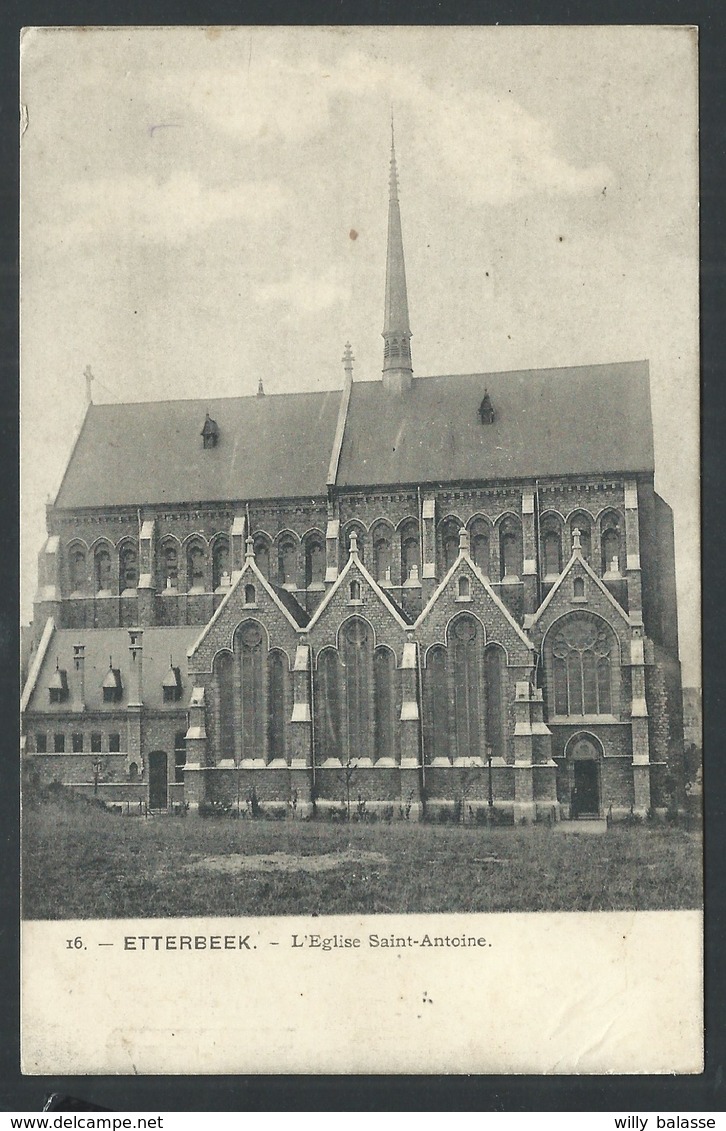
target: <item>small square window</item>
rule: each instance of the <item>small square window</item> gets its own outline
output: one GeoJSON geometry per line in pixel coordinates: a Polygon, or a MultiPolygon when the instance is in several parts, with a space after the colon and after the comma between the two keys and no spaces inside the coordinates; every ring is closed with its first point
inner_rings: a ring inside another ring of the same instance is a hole
{"type": "Polygon", "coordinates": [[[120,734],[116,733],[110,733],[109,736],[109,752],[120,752],[121,747],[120,744],[120,734]]]}
{"type": "Polygon", "coordinates": [[[99,753],[102,749],[102,735],[99,733],[91,733],[91,752],[95,753],[99,753]]]}
{"type": "Polygon", "coordinates": [[[83,733],[72,733],[72,753],[82,753],[84,748],[83,733]]]}
{"type": "Polygon", "coordinates": [[[36,753],[47,753],[47,735],[44,731],[39,733],[36,733],[35,737],[36,753]]]}
{"type": "Polygon", "coordinates": [[[65,734],[54,734],[54,753],[65,753],[65,734]]]}

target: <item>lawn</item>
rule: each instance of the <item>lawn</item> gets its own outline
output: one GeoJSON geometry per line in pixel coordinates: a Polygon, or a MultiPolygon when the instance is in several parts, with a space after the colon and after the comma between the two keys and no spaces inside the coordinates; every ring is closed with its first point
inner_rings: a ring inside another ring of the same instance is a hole
{"type": "Polygon", "coordinates": [[[160,816],[147,819],[123,817],[75,799],[67,791],[53,800],[25,807],[23,823],[23,914],[33,919],[264,915],[629,910],[698,908],[702,903],[701,833],[661,824],[615,827],[603,835],[563,835],[543,826],[513,828],[459,827],[400,822],[373,825],[160,816]]]}

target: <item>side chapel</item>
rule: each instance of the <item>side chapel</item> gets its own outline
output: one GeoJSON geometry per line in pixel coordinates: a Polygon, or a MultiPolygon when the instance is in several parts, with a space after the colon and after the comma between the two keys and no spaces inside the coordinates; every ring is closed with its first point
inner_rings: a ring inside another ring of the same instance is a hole
{"type": "Polygon", "coordinates": [[[348,790],[367,805],[415,817],[464,797],[471,812],[489,804],[521,821],[649,811],[682,800],[683,743],[672,512],[655,491],[648,363],[644,361],[501,373],[414,377],[395,152],[391,151],[382,380],[354,380],[351,346],[345,347],[343,391],[266,394],[223,399],[94,405],[91,399],[55,501],[47,507],[47,539],[40,553],[32,649],[23,696],[23,756],[28,771],[44,781],[57,780],[133,811],[256,801],[301,816],[339,805],[348,790]]]}

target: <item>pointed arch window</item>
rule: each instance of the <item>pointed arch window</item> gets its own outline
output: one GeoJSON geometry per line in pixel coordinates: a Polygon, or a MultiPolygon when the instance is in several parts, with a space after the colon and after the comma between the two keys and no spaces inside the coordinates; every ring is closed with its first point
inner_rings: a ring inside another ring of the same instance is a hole
{"type": "Polygon", "coordinates": [[[122,547],[119,557],[119,588],[122,593],[127,590],[135,590],[138,585],[138,554],[134,545],[128,544],[122,547]]]}
{"type": "Polygon", "coordinates": [[[323,587],[326,569],[325,556],[325,548],[321,538],[314,536],[307,540],[305,548],[305,571],[307,587],[323,587]]]}
{"type": "Polygon", "coordinates": [[[270,576],[270,542],[265,538],[258,537],[254,542],[255,561],[262,575],[269,580],[270,576]]]}
{"type": "Polygon", "coordinates": [[[470,534],[471,540],[471,554],[475,564],[485,576],[489,576],[490,566],[490,544],[489,527],[483,520],[479,519],[472,523],[470,534]]]}
{"type": "Polygon", "coordinates": [[[621,574],[622,564],[621,530],[619,519],[616,515],[612,514],[603,517],[601,529],[601,560],[602,574],[617,575],[621,574]]]}
{"type": "Polygon", "coordinates": [[[494,758],[503,758],[505,754],[506,717],[505,704],[506,657],[503,649],[498,645],[488,645],[484,652],[484,668],[486,703],[486,743],[494,758]]]}
{"type": "Polygon", "coordinates": [[[545,578],[550,578],[558,576],[561,571],[561,538],[557,531],[550,529],[545,532],[543,536],[543,553],[545,578]]]}
{"type": "Polygon", "coordinates": [[[585,583],[583,577],[575,577],[573,581],[573,597],[576,599],[583,599],[585,596],[585,583]]]}
{"type": "Polygon", "coordinates": [[[426,757],[428,761],[450,757],[451,726],[449,720],[449,712],[450,704],[448,690],[447,665],[447,649],[442,645],[436,645],[428,651],[424,676],[424,684],[426,757]]]}
{"type": "Polygon", "coordinates": [[[228,587],[230,583],[229,566],[229,544],[227,538],[220,538],[215,542],[212,556],[213,574],[213,588],[216,592],[219,588],[228,587]]]}
{"type": "Polygon", "coordinates": [[[373,543],[374,567],[374,574],[379,583],[390,582],[391,578],[392,558],[392,551],[391,540],[388,531],[384,528],[380,528],[375,532],[373,543]]]}
{"type": "Polygon", "coordinates": [[[235,756],[234,688],[234,661],[232,655],[227,652],[222,652],[215,660],[216,689],[218,702],[218,732],[217,741],[219,756],[223,759],[229,759],[235,756]]]}
{"type": "Polygon", "coordinates": [[[87,569],[86,550],[81,546],[77,544],[70,547],[69,556],[70,587],[72,594],[81,594],[85,592],[87,587],[87,569]]]}
{"type": "Polygon", "coordinates": [[[560,716],[613,714],[613,669],[617,663],[616,646],[612,630],[604,623],[584,613],[572,613],[556,632],[551,645],[555,714],[560,716]]]}
{"type": "Polygon", "coordinates": [[[95,570],[96,590],[98,595],[110,595],[111,591],[111,555],[109,549],[102,547],[96,551],[94,560],[95,570]]]}
{"type": "Polygon", "coordinates": [[[371,756],[371,665],[372,643],[368,626],[360,618],[354,618],[345,624],[342,631],[342,656],[345,675],[345,697],[348,749],[348,757],[353,760],[371,756]]]}
{"type": "Polygon", "coordinates": [[[297,547],[295,541],[289,537],[284,537],[279,544],[279,583],[285,587],[291,589],[296,589],[297,567],[297,547]]]}
{"type": "Polygon", "coordinates": [[[279,651],[271,651],[268,656],[268,750],[270,759],[285,759],[286,688],[287,666],[284,655],[279,651]]]}
{"type": "Polygon", "coordinates": [[[349,590],[349,595],[350,603],[358,604],[362,603],[361,588],[361,584],[357,579],[353,579],[350,583],[349,590]]]}
{"type": "Polygon", "coordinates": [[[420,543],[418,523],[414,520],[409,520],[401,527],[401,552],[402,582],[404,583],[420,572],[420,543]]]}
{"type": "Polygon", "coordinates": [[[201,593],[205,591],[206,554],[204,548],[198,543],[193,543],[189,548],[187,552],[187,588],[190,593],[201,593]]]}
{"type": "Polygon", "coordinates": [[[462,575],[458,580],[458,599],[462,601],[470,600],[471,596],[470,587],[470,580],[468,576],[462,575]]]}
{"type": "Polygon", "coordinates": [[[257,622],[249,621],[237,631],[235,651],[239,651],[241,672],[242,756],[246,758],[264,759],[264,723],[266,715],[264,702],[263,631],[257,622]]]}
{"type": "Polygon", "coordinates": [[[481,673],[480,669],[481,649],[479,638],[479,627],[473,618],[467,616],[457,619],[452,627],[450,647],[454,678],[454,707],[457,756],[462,757],[480,757],[482,753],[480,741],[481,699],[481,673]]]}
{"type": "Polygon", "coordinates": [[[338,652],[331,648],[326,648],[319,657],[316,685],[316,697],[317,701],[316,718],[319,722],[315,733],[321,762],[332,758],[340,758],[342,753],[341,701],[341,680],[340,661],[338,652]]]}
{"type": "Polygon", "coordinates": [[[246,584],[244,591],[244,601],[245,605],[256,605],[256,588],[254,584],[246,584]]]}
{"type": "Polygon", "coordinates": [[[395,741],[396,729],[395,656],[387,647],[378,647],[374,654],[374,720],[375,742],[374,747],[376,759],[386,758],[393,759],[395,755],[395,741]]]}
{"type": "Polygon", "coordinates": [[[444,523],[442,529],[442,545],[445,571],[451,568],[458,557],[459,547],[459,533],[460,525],[454,521],[451,520],[444,523]]]}
{"type": "Polygon", "coordinates": [[[165,590],[176,590],[178,586],[178,552],[175,544],[169,543],[164,546],[162,551],[163,565],[163,581],[165,590]]]}
{"type": "Polygon", "coordinates": [[[502,522],[499,533],[500,537],[500,566],[503,579],[512,580],[517,580],[521,571],[522,555],[522,538],[521,525],[514,517],[509,517],[502,522]]]}

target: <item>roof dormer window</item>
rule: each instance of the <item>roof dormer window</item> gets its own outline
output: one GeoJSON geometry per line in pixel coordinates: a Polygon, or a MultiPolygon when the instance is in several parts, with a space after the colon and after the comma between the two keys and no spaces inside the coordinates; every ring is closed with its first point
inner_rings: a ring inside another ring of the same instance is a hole
{"type": "Polygon", "coordinates": [[[115,703],[120,701],[122,697],[122,687],[120,671],[113,667],[112,660],[113,659],[109,658],[109,669],[105,677],[102,685],[103,703],[115,703]]]}
{"type": "Polygon", "coordinates": [[[68,690],[67,673],[65,669],[59,669],[58,659],[56,665],[56,669],[51,678],[49,685],[49,697],[51,703],[61,703],[68,699],[68,690]]]}
{"type": "Polygon", "coordinates": [[[203,440],[203,445],[204,449],[208,449],[216,447],[219,439],[219,428],[216,422],[207,413],[201,433],[203,440]]]}
{"type": "Polygon", "coordinates": [[[479,408],[479,414],[482,425],[489,425],[495,422],[495,412],[487,390],[485,389],[484,395],[479,408]]]}
{"type": "Polygon", "coordinates": [[[181,673],[179,667],[175,667],[170,656],[170,668],[166,673],[162,682],[163,701],[166,703],[179,701],[182,696],[182,688],[181,673]]]}

